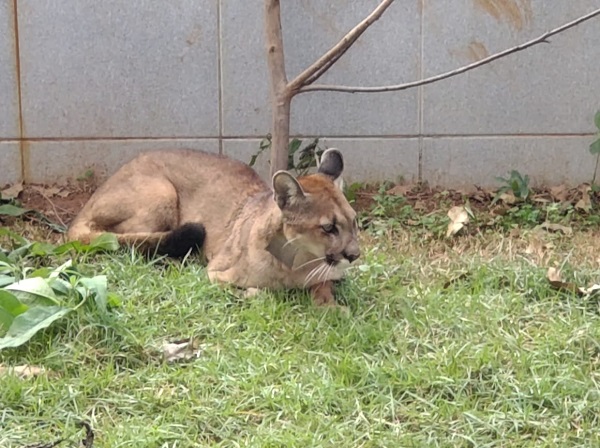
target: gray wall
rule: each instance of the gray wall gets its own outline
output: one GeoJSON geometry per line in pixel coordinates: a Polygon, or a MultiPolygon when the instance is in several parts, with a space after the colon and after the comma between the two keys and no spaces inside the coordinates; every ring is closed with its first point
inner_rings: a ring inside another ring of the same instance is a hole
{"type": "MultiPolygon", "coordinates": [[[[248,161],[269,129],[268,77],[264,53],[263,0],[15,0],[0,0],[0,185],[23,179],[33,182],[53,182],[79,176],[92,166],[99,175],[108,174],[139,151],[162,147],[189,147],[224,153],[248,161]]],[[[595,19],[537,46],[458,77],[420,88],[394,93],[370,94],[312,93],[297,97],[293,102],[292,132],[299,136],[322,136],[327,146],[337,146],[347,155],[347,180],[418,179],[450,186],[494,183],[494,177],[514,168],[531,175],[537,183],[581,182],[591,179],[595,160],[587,153],[594,134],[593,115],[600,106],[600,19],[595,19]]],[[[320,82],[359,85],[377,85],[410,81],[467,64],[481,57],[529,39],[600,6],[600,0],[397,0],[320,82]]],[[[284,34],[289,77],[294,76],[373,9],[379,0],[282,0],[284,34]]],[[[264,158],[260,170],[267,171],[264,158]]]]}

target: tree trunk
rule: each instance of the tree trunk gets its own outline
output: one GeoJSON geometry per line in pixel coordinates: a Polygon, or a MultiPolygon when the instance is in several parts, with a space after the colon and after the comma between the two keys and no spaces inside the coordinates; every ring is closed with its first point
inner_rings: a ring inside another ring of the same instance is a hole
{"type": "Polygon", "coordinates": [[[271,176],[277,171],[287,169],[288,148],[289,136],[291,95],[287,85],[288,83],[285,68],[283,42],[280,13],[280,0],[265,0],[265,13],[267,49],[267,59],[271,81],[272,124],[271,159],[271,176]]]}
{"type": "Polygon", "coordinates": [[[288,169],[288,149],[290,130],[290,114],[292,97],[286,92],[282,92],[274,93],[272,103],[272,129],[271,152],[270,158],[271,166],[271,177],[276,171],[288,169]]]}

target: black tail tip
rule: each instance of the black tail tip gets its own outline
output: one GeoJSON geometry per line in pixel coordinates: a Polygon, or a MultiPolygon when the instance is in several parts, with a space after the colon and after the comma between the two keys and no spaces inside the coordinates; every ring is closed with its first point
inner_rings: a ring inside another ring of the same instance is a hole
{"type": "Polygon", "coordinates": [[[186,223],[175,229],[170,232],[167,237],[163,239],[157,251],[158,254],[173,257],[183,257],[189,253],[199,252],[202,247],[206,236],[206,232],[204,226],[199,223],[186,223]]]}

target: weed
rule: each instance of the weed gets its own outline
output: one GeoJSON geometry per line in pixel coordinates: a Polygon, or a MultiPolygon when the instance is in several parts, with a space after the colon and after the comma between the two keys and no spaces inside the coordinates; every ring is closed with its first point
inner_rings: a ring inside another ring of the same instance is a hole
{"type": "Polygon", "coordinates": [[[529,181],[529,176],[524,176],[516,170],[512,170],[509,176],[505,178],[501,177],[495,178],[504,185],[500,187],[492,203],[492,204],[498,201],[503,194],[507,192],[511,192],[517,198],[523,201],[527,200],[530,194],[529,181]]]}
{"type": "MultiPolygon", "coordinates": [[[[325,150],[319,147],[319,138],[314,139],[303,146],[303,141],[299,139],[295,138],[290,141],[288,148],[288,170],[293,171],[299,176],[307,175],[311,169],[317,167],[317,160],[325,150]]],[[[271,136],[269,133],[260,143],[258,152],[253,154],[249,162],[249,166],[254,166],[259,156],[265,151],[270,150],[271,146],[271,136]]]]}
{"type": "Polygon", "coordinates": [[[596,155],[596,162],[593,177],[591,183],[594,187],[596,178],[599,160],[600,160],[600,110],[596,112],[594,120],[596,127],[598,131],[597,139],[590,145],[589,150],[592,155],[596,155]]]}
{"type": "Polygon", "coordinates": [[[95,171],[91,169],[87,169],[82,175],[77,177],[76,180],[80,181],[81,182],[88,182],[93,180],[95,176],[95,171]]]}
{"type": "Polygon", "coordinates": [[[32,258],[49,255],[62,254],[77,247],[79,253],[96,251],[119,247],[114,236],[104,235],[87,246],[80,243],[68,243],[58,248],[46,243],[32,243],[6,229],[1,229],[0,235],[10,240],[13,247],[9,250],[0,247],[0,337],[0,350],[23,345],[37,333],[68,314],[80,308],[87,302],[93,300],[97,309],[105,314],[109,306],[117,303],[119,299],[107,292],[107,281],[105,276],[86,277],[82,275],[70,259],[55,267],[34,267],[28,261],[32,258]]]}

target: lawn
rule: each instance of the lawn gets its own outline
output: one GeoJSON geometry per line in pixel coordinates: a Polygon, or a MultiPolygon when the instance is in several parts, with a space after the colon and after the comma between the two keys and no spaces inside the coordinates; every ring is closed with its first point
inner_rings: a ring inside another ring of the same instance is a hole
{"type": "MultiPolygon", "coordinates": [[[[450,238],[433,236],[422,226],[371,225],[362,235],[363,256],[337,290],[348,311],[316,308],[304,292],[266,293],[243,299],[239,291],[209,284],[203,267],[195,258],[180,262],[161,260],[148,261],[127,248],[108,254],[75,256],[79,269],[90,275],[104,274],[122,303],[108,316],[86,306],[41,332],[21,348],[0,351],[0,364],[44,366],[46,372],[32,378],[0,375],[0,446],[8,448],[47,443],[63,437],[71,440],[60,446],[78,446],[85,432],[77,425],[82,419],[90,423],[95,434],[94,447],[467,447],[600,446],[599,424],[600,408],[600,319],[597,299],[554,290],[545,277],[548,266],[560,267],[565,278],[587,287],[598,280],[600,237],[594,230],[576,230],[573,236],[514,225],[509,230],[465,232],[450,238]],[[198,357],[180,362],[164,362],[162,344],[191,337],[198,343],[198,357]]],[[[66,256],[46,261],[56,265],[66,256]]]]}

